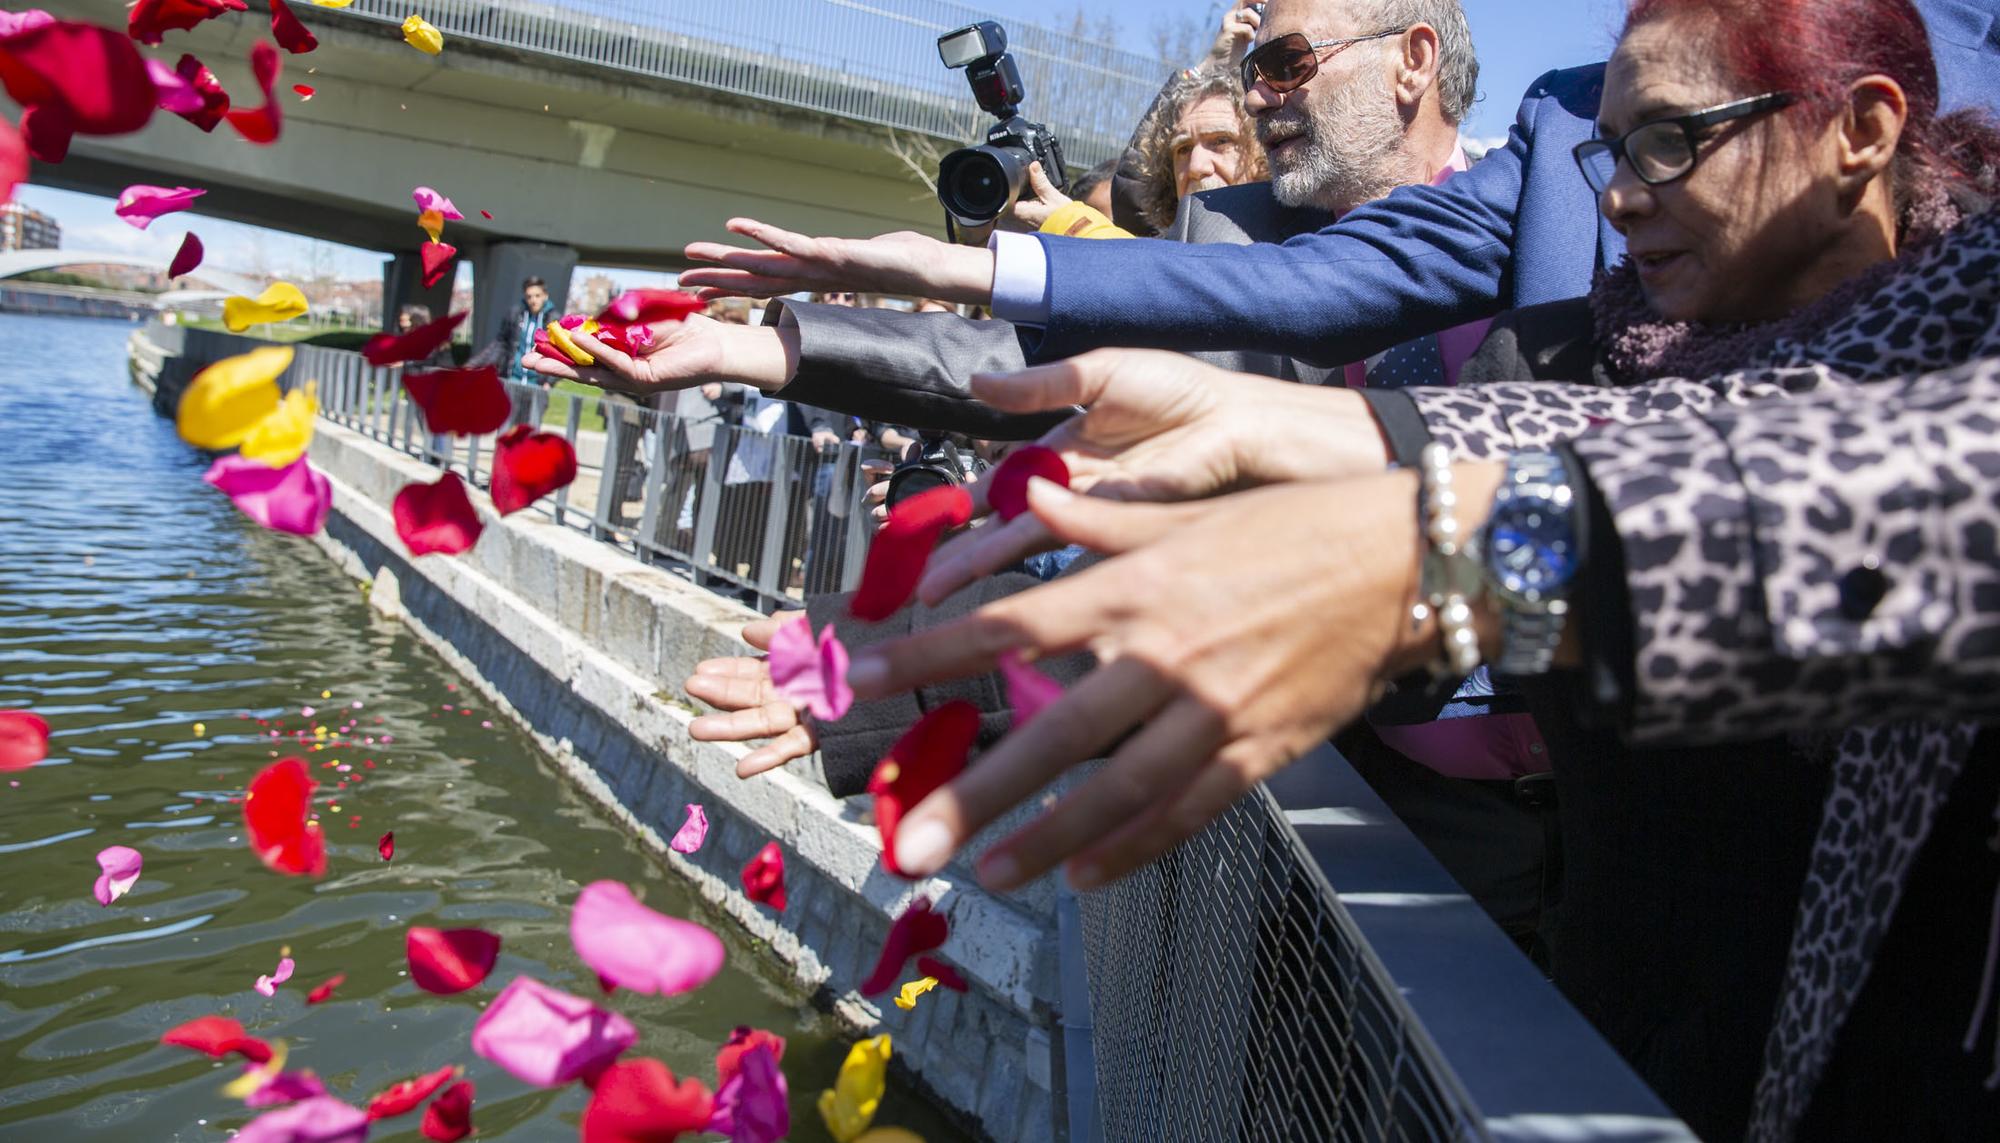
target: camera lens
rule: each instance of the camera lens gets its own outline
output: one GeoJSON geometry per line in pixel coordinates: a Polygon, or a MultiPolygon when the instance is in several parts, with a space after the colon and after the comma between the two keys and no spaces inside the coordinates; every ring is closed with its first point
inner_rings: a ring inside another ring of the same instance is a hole
{"type": "Polygon", "coordinates": [[[1006,211],[1015,200],[1025,182],[1026,167],[1030,159],[1023,150],[989,145],[959,150],[946,156],[939,166],[938,196],[945,209],[963,225],[978,225],[990,222],[1006,211]]]}

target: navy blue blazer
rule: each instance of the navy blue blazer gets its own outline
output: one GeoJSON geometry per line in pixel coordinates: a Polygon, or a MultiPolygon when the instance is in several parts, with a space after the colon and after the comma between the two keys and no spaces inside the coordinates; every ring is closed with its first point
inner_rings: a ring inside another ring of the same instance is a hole
{"type": "MultiPolygon", "coordinates": [[[[1572,147],[1591,136],[1602,90],[1603,64],[1546,73],[1526,93],[1507,143],[1440,187],[1406,187],[1346,215],[1332,227],[1276,245],[1203,247],[1155,240],[1098,241],[1038,235],[1048,256],[1050,320],[1040,336],[1023,338],[1035,359],[1054,359],[1109,345],[1199,351],[1257,349],[1328,366],[1364,359],[1404,340],[1518,307],[1582,296],[1598,270],[1623,258],[1624,240],[1604,221],[1571,156],[1572,147]]],[[[1918,0],[1930,28],[1946,106],[2000,107],[2000,46],[1995,37],[2000,0],[1918,0]]]]}

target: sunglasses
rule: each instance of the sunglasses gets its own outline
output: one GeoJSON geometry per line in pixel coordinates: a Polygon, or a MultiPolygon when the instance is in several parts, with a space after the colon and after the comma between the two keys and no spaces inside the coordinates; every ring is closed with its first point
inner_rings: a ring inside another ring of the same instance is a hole
{"type": "Polygon", "coordinates": [[[1575,160],[1594,193],[1603,195],[1615,176],[1618,163],[1623,159],[1643,183],[1654,187],[1686,177],[1698,164],[1703,133],[1723,124],[1782,109],[1798,101],[1793,93],[1778,92],[1736,101],[1684,115],[1647,122],[1614,139],[1591,139],[1574,147],[1575,160]]]}
{"type": "Polygon", "coordinates": [[[1271,91],[1282,94],[1299,88],[1315,77],[1321,63],[1320,54],[1327,49],[1326,60],[1356,44],[1402,35],[1408,29],[1396,29],[1358,37],[1312,41],[1303,33],[1292,33],[1272,39],[1249,53],[1242,62],[1242,83],[1246,92],[1261,80],[1271,91]]]}

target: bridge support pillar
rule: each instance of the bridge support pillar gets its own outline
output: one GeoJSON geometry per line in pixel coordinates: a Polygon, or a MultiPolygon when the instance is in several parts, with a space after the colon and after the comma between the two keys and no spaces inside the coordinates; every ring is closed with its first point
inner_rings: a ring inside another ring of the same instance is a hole
{"type": "Polygon", "coordinates": [[[415,249],[396,253],[384,267],[382,324],[384,329],[394,330],[396,317],[404,305],[423,305],[429,309],[433,318],[443,317],[449,309],[453,275],[449,274],[428,290],[422,283],[421,255],[415,249]]]}
{"type": "Polygon", "coordinates": [[[566,310],[571,278],[579,257],[573,247],[523,240],[492,242],[474,256],[474,300],[471,335],[475,347],[484,346],[497,336],[507,314],[521,302],[521,283],[528,277],[541,277],[559,312],[566,310]]]}

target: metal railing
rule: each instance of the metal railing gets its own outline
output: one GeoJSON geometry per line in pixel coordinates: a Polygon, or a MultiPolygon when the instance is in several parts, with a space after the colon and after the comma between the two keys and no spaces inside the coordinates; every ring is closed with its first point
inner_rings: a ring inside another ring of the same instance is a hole
{"type": "MultiPolygon", "coordinates": [[[[630,72],[959,142],[983,135],[991,120],[973,102],[962,74],[943,68],[934,45],[937,35],[995,15],[947,0],[589,0],[562,5],[516,0],[425,0],[421,13],[447,36],[630,72]]],[[[1072,164],[1085,167],[1118,155],[1173,63],[1039,26],[1002,18],[1027,87],[1027,113],[1055,129],[1072,164]]],[[[412,10],[406,0],[360,0],[338,13],[313,12],[315,19],[359,18],[398,26],[412,10]]]]}

